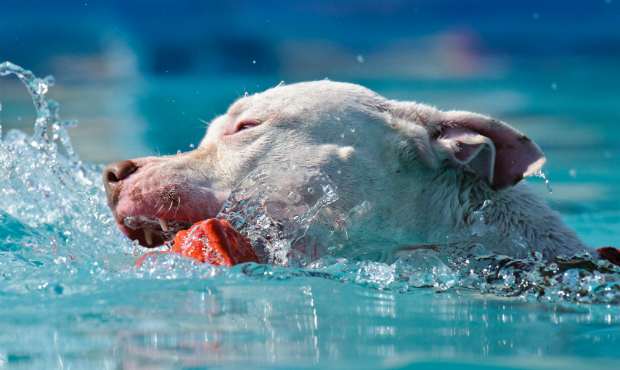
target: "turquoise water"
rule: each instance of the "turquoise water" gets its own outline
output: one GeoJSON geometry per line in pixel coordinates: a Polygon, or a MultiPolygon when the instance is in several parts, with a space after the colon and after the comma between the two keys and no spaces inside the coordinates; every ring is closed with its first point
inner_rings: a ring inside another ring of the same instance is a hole
{"type": "MultiPolygon", "coordinates": [[[[18,74],[33,98],[37,115],[33,136],[14,129],[3,133],[0,151],[0,231],[0,369],[76,368],[81,369],[152,368],[320,368],[365,369],[390,368],[528,368],[618,368],[620,359],[617,349],[620,342],[620,269],[607,263],[594,261],[586,255],[568,256],[549,262],[534,254],[521,261],[491,254],[478,245],[463,245],[461,250],[423,251],[390,265],[374,262],[324,258],[303,268],[249,264],[226,269],[203,265],[184,257],[167,255],[151,258],[140,268],[133,267],[133,261],[146,251],[130,242],[116,229],[109,211],[100,177],[102,166],[82,163],[75,152],[66,128],[76,123],[58,118],[58,104],[44,98],[54,79],[41,79],[11,64],[0,64],[0,74],[18,74]]],[[[529,127],[549,157],[552,194],[547,193],[551,206],[564,212],[566,220],[590,246],[618,245],[620,216],[613,191],[617,172],[604,170],[616,168],[618,128],[608,124],[601,139],[586,131],[579,133],[579,120],[585,116],[604,121],[606,117],[589,114],[590,105],[606,104],[595,99],[578,104],[573,100],[560,107],[536,99],[512,108],[514,121],[534,110],[547,117],[559,114],[550,108],[567,111],[575,121],[564,124],[565,130],[577,130],[580,141],[591,140],[592,145],[578,145],[567,140],[558,144],[543,127],[529,127]]],[[[429,85],[416,87],[424,97],[455,90],[453,86],[429,85]]],[[[335,196],[326,189],[315,205],[328,206],[335,196]]],[[[408,87],[386,85],[372,87],[396,94],[408,87]]],[[[221,217],[229,217],[240,201],[233,197],[221,217]]],[[[532,180],[532,185],[547,192],[544,182],[532,180]]],[[[321,208],[308,208],[306,215],[317,215],[321,208]]],[[[308,230],[320,230],[320,222],[307,225],[308,230]]]]}

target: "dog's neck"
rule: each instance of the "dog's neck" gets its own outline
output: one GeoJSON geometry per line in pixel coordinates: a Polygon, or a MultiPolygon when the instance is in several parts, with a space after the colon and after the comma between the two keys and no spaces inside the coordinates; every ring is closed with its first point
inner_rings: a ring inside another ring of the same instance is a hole
{"type": "MultiPolygon", "coordinates": [[[[550,209],[542,198],[522,181],[513,187],[497,191],[474,183],[479,180],[466,176],[458,175],[450,181],[442,178],[438,184],[452,184],[450,189],[436,195],[452,197],[449,202],[433,202],[437,205],[444,204],[443,212],[436,212],[439,216],[450,214],[456,235],[432,235],[431,238],[438,242],[449,240],[458,242],[467,240],[481,243],[487,250],[502,254],[523,257],[531,251],[538,251],[546,258],[552,258],[559,254],[571,255],[580,250],[589,249],[579,239],[576,233],[563,223],[559,213],[550,209]]],[[[432,220],[433,224],[438,225],[445,222],[445,218],[432,220]]]]}

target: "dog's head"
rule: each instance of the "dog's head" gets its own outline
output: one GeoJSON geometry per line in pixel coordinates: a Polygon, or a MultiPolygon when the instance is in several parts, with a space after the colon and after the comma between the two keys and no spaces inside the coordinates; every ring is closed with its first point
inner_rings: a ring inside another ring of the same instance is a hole
{"type": "MultiPolygon", "coordinates": [[[[225,114],[213,120],[198,148],[189,152],[170,156],[142,158],[109,164],[103,175],[109,204],[119,227],[127,236],[145,246],[159,246],[175,232],[199,221],[216,216],[236,183],[259,166],[285,162],[321,168],[339,187],[338,207],[346,209],[371,199],[384,204],[398,193],[394,188],[403,182],[395,179],[401,176],[414,176],[419,167],[432,172],[452,168],[478,178],[483,185],[493,189],[503,189],[538,171],[546,160],[537,145],[507,124],[479,115],[465,112],[443,112],[422,104],[390,101],[367,89],[357,85],[327,81],[319,81],[276,87],[259,94],[243,97],[236,101],[225,114]]],[[[398,199],[397,203],[404,203],[407,199],[398,199]]]]}

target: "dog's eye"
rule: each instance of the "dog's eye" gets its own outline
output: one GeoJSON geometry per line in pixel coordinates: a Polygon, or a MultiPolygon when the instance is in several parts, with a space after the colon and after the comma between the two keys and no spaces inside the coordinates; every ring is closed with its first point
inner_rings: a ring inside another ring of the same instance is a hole
{"type": "Polygon", "coordinates": [[[235,129],[234,133],[238,132],[255,127],[256,126],[260,125],[260,122],[255,120],[246,120],[239,122],[236,126],[236,131],[235,129]]]}

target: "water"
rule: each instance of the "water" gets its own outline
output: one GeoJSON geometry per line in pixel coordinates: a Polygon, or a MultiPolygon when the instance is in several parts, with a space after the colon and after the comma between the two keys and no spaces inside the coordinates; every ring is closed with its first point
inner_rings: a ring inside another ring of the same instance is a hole
{"type": "MultiPolygon", "coordinates": [[[[403,252],[394,264],[351,260],[341,257],[347,230],[330,228],[323,216],[338,196],[338,189],[319,169],[283,164],[279,167],[258,169],[239,184],[220,214],[253,240],[268,265],[246,264],[230,268],[207,266],[182,256],[157,254],[137,269],[132,263],[146,251],[125,238],[116,228],[106,203],[101,178],[102,166],[82,163],[72,147],[66,128],[77,122],[59,120],[58,104],[44,98],[53,78],[40,79],[15,65],[0,64],[0,75],[15,74],[24,82],[33,99],[37,114],[33,136],[14,130],[4,133],[0,148],[0,232],[0,369],[80,368],[89,369],[144,368],[308,368],[454,368],[617,368],[620,364],[617,348],[620,341],[620,268],[582,253],[547,262],[537,253],[520,260],[488,253],[480,244],[445,246],[403,252]],[[273,179],[286,174],[294,179],[290,188],[277,185],[273,179]]],[[[613,229],[618,222],[614,214],[591,214],[567,219],[587,236],[613,229]]],[[[484,233],[484,205],[477,213],[472,233],[484,233]]],[[[359,217],[372,211],[362,203],[342,218],[359,217]]]]}

